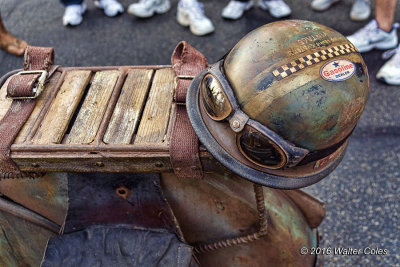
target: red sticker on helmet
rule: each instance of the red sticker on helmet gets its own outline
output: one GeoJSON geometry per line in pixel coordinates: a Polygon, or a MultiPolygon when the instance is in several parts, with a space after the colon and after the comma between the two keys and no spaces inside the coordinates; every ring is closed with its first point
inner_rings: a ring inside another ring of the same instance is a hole
{"type": "Polygon", "coordinates": [[[343,81],[349,79],[355,72],[355,65],[351,61],[344,59],[337,59],[328,62],[324,64],[320,70],[320,74],[322,78],[328,81],[334,81],[332,82],[343,81]]]}

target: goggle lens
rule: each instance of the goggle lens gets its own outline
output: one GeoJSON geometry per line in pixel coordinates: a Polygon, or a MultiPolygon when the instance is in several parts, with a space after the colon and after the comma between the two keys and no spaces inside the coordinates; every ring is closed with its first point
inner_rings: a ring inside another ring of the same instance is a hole
{"type": "Polygon", "coordinates": [[[238,144],[243,155],[248,159],[254,163],[263,167],[278,169],[285,165],[286,161],[286,158],[282,150],[274,143],[268,138],[264,135],[248,126],[246,126],[244,130],[238,137],[238,144]]]}
{"type": "Polygon", "coordinates": [[[222,120],[229,116],[232,110],[231,104],[229,102],[220,84],[217,79],[210,74],[207,74],[203,79],[201,86],[201,92],[203,100],[203,104],[206,111],[211,118],[218,121],[222,120]]]}

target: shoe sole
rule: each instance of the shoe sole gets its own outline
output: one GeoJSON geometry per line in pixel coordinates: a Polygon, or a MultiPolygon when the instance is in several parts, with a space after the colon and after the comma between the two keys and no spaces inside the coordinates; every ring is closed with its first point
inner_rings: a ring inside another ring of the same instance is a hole
{"type": "Polygon", "coordinates": [[[157,14],[163,14],[169,11],[170,9],[170,2],[168,1],[164,4],[159,6],[152,9],[147,13],[139,13],[134,10],[136,9],[128,9],[128,13],[137,17],[142,18],[148,18],[154,16],[155,12],[157,14]]]}
{"type": "Polygon", "coordinates": [[[198,31],[190,24],[190,20],[187,15],[184,15],[183,12],[178,10],[177,15],[177,20],[179,24],[185,27],[188,27],[189,25],[190,30],[194,35],[201,36],[209,34],[213,32],[214,30],[214,28],[209,29],[211,30],[205,31],[198,31]]]}
{"type": "Polygon", "coordinates": [[[389,85],[400,85],[400,80],[394,80],[396,81],[386,79],[383,77],[378,78],[376,79],[378,80],[385,83],[389,85]]]}
{"type": "Polygon", "coordinates": [[[237,17],[232,17],[221,14],[222,17],[226,19],[235,20],[236,20],[242,17],[244,13],[245,12],[251,9],[254,5],[252,1],[250,1],[244,9],[241,15],[237,17]]]}
{"type": "Polygon", "coordinates": [[[396,39],[396,42],[392,42],[391,44],[374,44],[366,46],[359,48],[358,49],[360,53],[363,53],[368,52],[374,49],[374,48],[380,50],[385,50],[395,48],[398,44],[396,39]]]}

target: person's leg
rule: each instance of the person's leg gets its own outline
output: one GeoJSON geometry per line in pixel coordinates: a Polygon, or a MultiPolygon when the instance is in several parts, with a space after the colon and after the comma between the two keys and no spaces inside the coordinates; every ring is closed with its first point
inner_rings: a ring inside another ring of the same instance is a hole
{"type": "Polygon", "coordinates": [[[358,49],[361,53],[370,51],[374,48],[384,50],[396,47],[398,43],[397,30],[397,24],[394,24],[394,14],[395,10],[396,0],[376,0],[376,20],[373,20],[365,26],[352,35],[347,37],[358,49]]]}
{"type": "Polygon", "coordinates": [[[64,6],[75,5],[79,5],[83,3],[83,0],[60,0],[60,1],[64,6]]]}
{"type": "MultiPolygon", "coordinates": [[[[398,46],[396,50],[388,51],[387,50],[388,54],[394,54],[380,69],[376,75],[377,79],[391,85],[400,85],[400,46],[398,46]]],[[[377,23],[382,30],[388,32],[397,30],[393,27],[394,23],[395,8],[396,4],[396,0],[376,0],[376,19],[377,23]]]]}
{"type": "Polygon", "coordinates": [[[5,27],[2,20],[1,13],[0,16],[0,49],[2,49],[10,53],[18,56],[23,55],[25,50],[28,45],[28,43],[15,37],[9,33],[8,32],[5,27]]]}
{"type": "Polygon", "coordinates": [[[378,24],[379,28],[387,32],[389,32],[392,30],[392,26],[394,21],[395,10],[396,6],[396,0],[376,0],[376,20],[378,24]]]}

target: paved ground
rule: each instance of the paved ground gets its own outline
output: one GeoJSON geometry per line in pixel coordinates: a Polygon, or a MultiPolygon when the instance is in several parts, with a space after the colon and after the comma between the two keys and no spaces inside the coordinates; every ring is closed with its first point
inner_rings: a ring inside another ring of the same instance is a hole
{"type": "MultiPolygon", "coordinates": [[[[320,229],[324,239],[320,246],[327,248],[341,247],[358,249],[371,248],[387,249],[389,255],[379,255],[346,256],[332,255],[324,257],[326,266],[400,266],[400,225],[400,113],[397,109],[400,105],[400,87],[384,85],[376,81],[375,76],[377,71],[384,62],[380,57],[381,51],[373,51],[364,55],[370,72],[371,82],[370,98],[365,111],[353,136],[346,156],[342,164],[327,178],[321,182],[306,189],[323,200],[328,204],[328,214],[320,229]]],[[[87,0],[89,10],[82,25],[75,28],[64,28],[61,23],[63,8],[57,1],[33,0],[0,0],[0,10],[6,25],[10,31],[35,45],[52,46],[56,48],[56,63],[68,66],[101,65],[136,65],[169,64],[170,55],[176,44],[181,40],[186,40],[206,55],[211,63],[216,61],[245,34],[255,28],[273,20],[268,14],[257,9],[251,10],[242,20],[234,22],[223,20],[219,15],[226,1],[218,1],[204,0],[206,12],[212,19],[216,27],[216,33],[205,37],[194,37],[189,30],[178,25],[175,20],[177,0],[172,0],[172,8],[169,13],[145,20],[137,19],[125,14],[116,18],[106,18],[101,11],[95,9],[92,2],[87,0]]],[[[353,1],[346,0],[332,7],[328,12],[314,13],[308,7],[310,0],[287,0],[293,10],[291,18],[313,20],[331,27],[347,35],[353,32],[364,24],[352,22],[347,18],[353,1]]],[[[10,70],[21,67],[22,59],[0,52],[0,76],[10,70]]],[[[131,0],[121,0],[126,8],[131,0]]],[[[400,20],[399,11],[396,20],[400,20]]]]}

